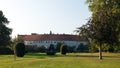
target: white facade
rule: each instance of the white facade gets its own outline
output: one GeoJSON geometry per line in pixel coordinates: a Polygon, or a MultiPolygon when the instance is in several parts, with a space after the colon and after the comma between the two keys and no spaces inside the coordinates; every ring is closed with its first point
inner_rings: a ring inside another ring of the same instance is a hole
{"type": "Polygon", "coordinates": [[[76,46],[76,47],[81,44],[85,45],[89,44],[85,41],[56,41],[48,40],[44,41],[38,40],[40,41],[24,41],[24,44],[27,45],[31,45],[39,47],[39,46],[43,45],[47,48],[51,45],[49,44],[57,45],[57,43],[63,43],[69,46],[76,46]]]}
{"type": "Polygon", "coordinates": [[[50,31],[50,34],[39,34],[25,35],[18,35],[18,37],[23,39],[24,40],[24,44],[29,46],[29,45],[38,47],[43,45],[47,48],[51,45],[49,44],[53,44],[56,48],[57,43],[63,43],[67,45],[68,46],[73,46],[78,47],[78,45],[83,44],[84,45],[88,45],[88,42],[87,41],[82,38],[84,37],[78,37],[77,35],[63,34],[52,34],[50,31]]]}

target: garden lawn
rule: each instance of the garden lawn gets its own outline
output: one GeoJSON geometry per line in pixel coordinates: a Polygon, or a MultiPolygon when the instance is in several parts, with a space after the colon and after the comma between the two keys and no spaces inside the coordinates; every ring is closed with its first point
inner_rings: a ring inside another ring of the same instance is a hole
{"type": "Polygon", "coordinates": [[[65,56],[58,54],[54,56],[47,56],[46,54],[42,53],[30,53],[32,54],[27,54],[22,58],[17,58],[16,61],[14,61],[13,56],[14,55],[0,55],[0,68],[120,68],[120,53],[103,53],[103,60],[99,60],[98,55],[98,53],[70,53],[65,56]]]}

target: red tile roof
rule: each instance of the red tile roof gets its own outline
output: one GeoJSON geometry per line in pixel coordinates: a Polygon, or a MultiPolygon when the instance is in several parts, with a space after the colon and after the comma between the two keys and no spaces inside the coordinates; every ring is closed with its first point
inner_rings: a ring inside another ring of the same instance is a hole
{"type": "Polygon", "coordinates": [[[47,40],[51,40],[64,41],[85,41],[83,38],[76,35],[62,34],[38,34],[34,35],[19,35],[17,36],[23,38],[23,40],[28,41],[32,41],[39,40],[43,41],[47,40]]]}

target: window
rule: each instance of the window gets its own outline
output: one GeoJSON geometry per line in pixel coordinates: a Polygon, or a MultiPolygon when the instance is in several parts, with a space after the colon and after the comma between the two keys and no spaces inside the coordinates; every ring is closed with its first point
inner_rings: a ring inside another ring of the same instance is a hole
{"type": "Polygon", "coordinates": [[[53,42],[56,43],[56,42],[57,41],[53,42]]]}
{"type": "Polygon", "coordinates": [[[31,40],[30,42],[29,40],[29,44],[32,44],[31,40]]]}

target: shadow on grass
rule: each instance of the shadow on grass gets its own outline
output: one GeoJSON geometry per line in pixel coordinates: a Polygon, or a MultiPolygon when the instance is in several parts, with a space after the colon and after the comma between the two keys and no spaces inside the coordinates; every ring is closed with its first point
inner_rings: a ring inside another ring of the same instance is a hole
{"type": "Polygon", "coordinates": [[[41,58],[42,59],[49,58],[62,57],[62,55],[57,55],[59,54],[53,55],[48,55],[45,53],[29,53],[24,56],[27,58],[41,58]]]}
{"type": "MultiPolygon", "coordinates": [[[[99,55],[89,55],[85,54],[87,55],[67,55],[70,57],[81,57],[92,58],[96,58],[97,57],[98,59],[99,55]]],[[[103,56],[105,55],[101,56],[104,58],[120,58],[120,56],[103,56]]]]}
{"type": "Polygon", "coordinates": [[[27,53],[25,57],[28,58],[41,58],[42,59],[49,58],[62,57],[97,57],[99,56],[91,55],[80,55],[82,54],[75,55],[71,54],[73,55],[69,54],[65,55],[58,54],[54,55],[46,55],[46,53],[28,53],[28,55],[27,53]]]}
{"type": "MultiPolygon", "coordinates": [[[[24,56],[27,58],[42,58],[40,59],[50,58],[63,57],[84,57],[88,58],[88,57],[92,58],[99,57],[99,55],[98,55],[94,54],[96,55],[92,54],[88,54],[90,53],[84,55],[82,54],[71,54],[63,55],[59,54],[53,55],[46,55],[46,53],[29,53],[24,56]]],[[[103,57],[108,58],[120,58],[120,56],[104,56],[103,54],[103,57]]]]}

